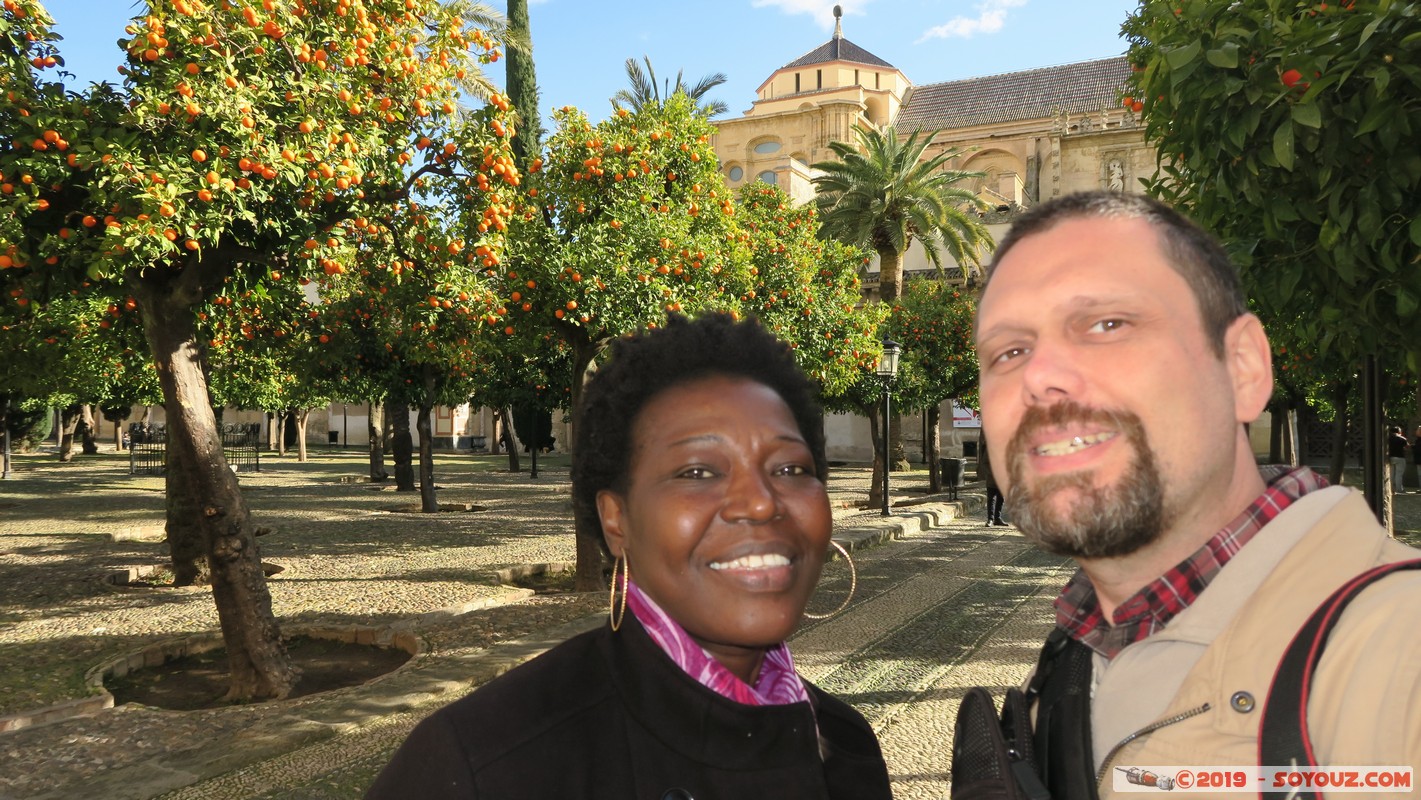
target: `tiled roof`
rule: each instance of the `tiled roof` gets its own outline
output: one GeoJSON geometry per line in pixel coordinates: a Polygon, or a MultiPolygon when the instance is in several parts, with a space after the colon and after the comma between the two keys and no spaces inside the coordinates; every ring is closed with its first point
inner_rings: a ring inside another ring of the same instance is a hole
{"type": "Polygon", "coordinates": [[[895,123],[898,132],[949,129],[1051,117],[1058,111],[1073,113],[1093,112],[1118,105],[1122,88],[1131,70],[1124,55],[1105,59],[913,87],[895,123]]]}
{"type": "Polygon", "coordinates": [[[807,66],[835,61],[845,61],[895,69],[892,65],[846,39],[836,36],[826,43],[786,65],[782,69],[807,66]]]}

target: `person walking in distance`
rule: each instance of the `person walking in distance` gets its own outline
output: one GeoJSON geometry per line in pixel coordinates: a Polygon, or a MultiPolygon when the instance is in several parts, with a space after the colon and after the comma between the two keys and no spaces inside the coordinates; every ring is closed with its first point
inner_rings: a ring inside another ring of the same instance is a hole
{"type": "MultiPolygon", "coordinates": [[[[1302,686],[1303,715],[1284,719],[1317,765],[1421,765],[1421,572],[1411,567],[1421,552],[1388,538],[1360,492],[1328,483],[1307,467],[1259,466],[1246,432],[1274,392],[1270,344],[1262,325],[1248,310],[1236,268],[1219,242],[1176,211],[1145,196],[1100,191],[1064,196],[1025,210],[997,246],[980,299],[975,329],[983,429],[1014,526],[1043,550],[1073,558],[1079,568],[1056,601],[1057,624],[1026,693],[1037,774],[1055,798],[1113,797],[1116,771],[1160,765],[1277,765],[1292,761],[1261,761],[1283,738],[1263,736],[1283,656],[1302,626],[1335,590],[1382,575],[1332,617],[1323,655],[1302,686]]],[[[1257,785],[1213,791],[1210,797],[1258,797],[1257,785]]],[[[1409,797],[1406,791],[1380,790],[1370,797],[1409,797]]]]}
{"type": "Polygon", "coordinates": [[[979,435],[977,450],[977,473],[984,483],[986,491],[986,508],[987,516],[986,525],[1006,526],[1001,516],[1004,503],[1004,495],[1000,490],[992,468],[985,436],[979,435]]]}

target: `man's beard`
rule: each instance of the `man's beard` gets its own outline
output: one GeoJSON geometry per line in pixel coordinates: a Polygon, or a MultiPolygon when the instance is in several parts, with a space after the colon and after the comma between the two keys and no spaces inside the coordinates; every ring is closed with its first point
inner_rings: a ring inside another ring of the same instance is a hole
{"type": "Polygon", "coordinates": [[[1012,520],[1027,538],[1048,552],[1075,558],[1104,558],[1125,556],[1135,552],[1161,537],[1167,521],[1161,477],[1139,417],[1129,412],[1092,409],[1069,401],[1042,407],[1029,407],[1008,447],[1007,462],[1012,485],[1004,503],[1012,520]],[[1096,487],[1092,470],[1039,477],[1029,486],[1024,479],[1028,442],[1037,431],[1068,423],[1099,423],[1118,433],[1134,453],[1124,475],[1113,485],[1096,487]],[[1050,502],[1056,492],[1073,492],[1077,497],[1063,511],[1050,502]]]}

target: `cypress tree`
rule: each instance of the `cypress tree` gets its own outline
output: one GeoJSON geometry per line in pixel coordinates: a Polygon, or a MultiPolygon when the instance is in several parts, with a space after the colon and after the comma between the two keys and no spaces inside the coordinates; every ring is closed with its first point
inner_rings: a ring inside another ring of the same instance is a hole
{"type": "Polygon", "coordinates": [[[506,85],[511,104],[518,113],[520,121],[511,144],[517,166],[526,173],[531,161],[540,151],[543,131],[532,51],[532,43],[528,12],[528,0],[508,0],[507,10],[508,24],[508,44],[506,56],[506,85]]]}

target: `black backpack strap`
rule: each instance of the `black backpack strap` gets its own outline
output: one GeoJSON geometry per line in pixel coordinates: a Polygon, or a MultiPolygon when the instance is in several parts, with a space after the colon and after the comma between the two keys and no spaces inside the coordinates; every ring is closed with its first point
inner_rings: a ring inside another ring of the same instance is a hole
{"type": "Polygon", "coordinates": [[[1092,650],[1072,637],[1062,628],[1058,627],[1051,633],[1043,647],[1036,670],[1026,692],[1027,703],[1035,702],[1036,716],[1033,740],[1034,759],[1042,780],[1053,797],[1075,800],[1093,800],[1097,795],[1092,747],[1091,712],[1092,650]]]}
{"type": "MultiPolygon", "coordinates": [[[[1378,566],[1356,576],[1339,588],[1319,606],[1299,630],[1280,661],[1266,700],[1259,733],[1259,765],[1264,766],[1318,766],[1308,731],[1307,706],[1314,674],[1330,635],[1345,609],[1360,592],[1378,580],[1401,570],[1421,569],[1421,558],[1378,566]]],[[[1305,799],[1319,797],[1314,791],[1304,790],[1295,797],[1305,799]]]]}

